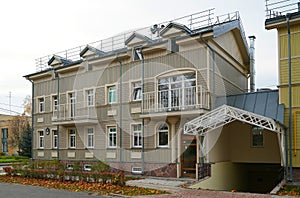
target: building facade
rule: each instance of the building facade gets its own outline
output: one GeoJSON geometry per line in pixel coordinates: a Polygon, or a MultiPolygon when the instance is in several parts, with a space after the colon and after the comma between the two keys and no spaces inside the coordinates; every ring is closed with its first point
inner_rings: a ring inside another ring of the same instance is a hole
{"type": "MultiPolygon", "coordinates": [[[[76,52],[79,57],[71,59],[63,55],[54,55],[49,59],[45,57],[38,60],[38,72],[24,76],[33,84],[33,116],[34,123],[33,158],[37,160],[47,160],[58,159],[71,165],[74,161],[80,161],[87,167],[94,162],[100,160],[107,163],[114,168],[123,168],[127,173],[167,177],[190,177],[200,179],[210,176],[213,171],[222,169],[211,168],[210,165],[203,167],[201,148],[203,141],[199,135],[185,135],[183,127],[186,123],[215,109],[218,103],[226,104],[226,95],[242,94],[248,90],[248,83],[250,58],[245,34],[238,13],[233,13],[218,17],[216,22],[212,22],[210,10],[200,13],[150,27],[101,41],[97,46],[87,45],[76,52]],[[186,19],[190,23],[184,24],[181,19],[186,19]],[[200,21],[205,21],[205,25],[199,25],[200,21]],[[192,16],[196,20],[189,20],[192,16]]],[[[232,126],[226,126],[219,142],[210,153],[210,162],[224,168],[229,160],[231,171],[235,163],[274,163],[280,166],[281,160],[277,136],[271,133],[266,136],[269,146],[251,149],[251,126],[236,123],[232,126]],[[236,137],[245,146],[244,151],[252,153],[249,158],[238,152],[232,155],[230,151],[237,151],[238,145],[228,148],[230,137],[236,137]],[[266,157],[269,150],[275,149],[275,155],[266,157]],[[238,131],[246,131],[245,134],[234,134],[238,131]],[[260,158],[254,156],[261,152],[260,158]]],[[[231,189],[224,180],[221,184],[206,184],[216,189],[231,189]]],[[[220,178],[227,172],[221,171],[220,178]]],[[[232,174],[240,174],[233,170],[232,174]]],[[[213,181],[218,180],[214,176],[213,181]]]]}
{"type": "Polygon", "coordinates": [[[294,175],[296,180],[300,180],[300,172],[298,169],[300,166],[300,134],[300,82],[300,48],[299,44],[300,40],[300,3],[298,2],[291,3],[275,1],[274,2],[277,6],[270,5],[267,14],[267,18],[265,22],[265,27],[267,30],[276,29],[278,34],[278,50],[279,86],[280,103],[285,104],[285,117],[284,122],[286,126],[289,126],[288,134],[289,138],[287,143],[289,146],[289,167],[294,167],[295,169],[294,175]],[[291,107],[291,112],[289,111],[291,107]]]}

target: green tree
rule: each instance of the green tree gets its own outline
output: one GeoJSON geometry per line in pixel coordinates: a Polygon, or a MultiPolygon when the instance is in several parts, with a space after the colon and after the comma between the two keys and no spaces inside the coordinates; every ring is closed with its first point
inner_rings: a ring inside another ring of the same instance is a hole
{"type": "Polygon", "coordinates": [[[32,155],[31,150],[32,152],[32,132],[33,130],[30,125],[28,121],[27,123],[27,126],[25,130],[23,131],[19,141],[19,146],[20,152],[19,150],[19,155],[29,157],[33,156],[32,155]]]}

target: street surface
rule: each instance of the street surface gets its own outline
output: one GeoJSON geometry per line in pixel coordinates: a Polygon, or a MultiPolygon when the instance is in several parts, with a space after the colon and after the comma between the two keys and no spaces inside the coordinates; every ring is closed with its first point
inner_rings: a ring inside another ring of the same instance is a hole
{"type": "Polygon", "coordinates": [[[60,190],[42,188],[42,187],[33,186],[29,186],[16,184],[0,183],[0,197],[3,198],[103,198],[107,196],[89,195],[88,193],[76,192],[72,192],[60,190]]]}

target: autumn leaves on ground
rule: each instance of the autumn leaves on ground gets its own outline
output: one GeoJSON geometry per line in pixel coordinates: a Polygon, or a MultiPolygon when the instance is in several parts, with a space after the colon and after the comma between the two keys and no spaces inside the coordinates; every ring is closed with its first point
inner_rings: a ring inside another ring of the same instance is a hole
{"type": "Polygon", "coordinates": [[[125,186],[115,185],[117,184],[105,183],[88,182],[82,181],[60,181],[56,180],[44,179],[27,178],[16,176],[0,176],[0,182],[10,183],[14,183],[26,185],[41,186],[47,188],[52,188],[56,189],[67,190],[77,192],[81,191],[82,192],[96,193],[101,195],[118,194],[130,196],[146,195],[155,194],[163,194],[168,192],[151,189],[137,187],[125,186]]]}

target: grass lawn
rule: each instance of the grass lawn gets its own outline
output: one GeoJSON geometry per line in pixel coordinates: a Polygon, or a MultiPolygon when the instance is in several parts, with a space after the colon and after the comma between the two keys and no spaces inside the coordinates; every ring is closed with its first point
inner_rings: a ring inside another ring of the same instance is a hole
{"type": "Polygon", "coordinates": [[[21,156],[0,156],[0,163],[8,163],[21,162],[28,161],[29,159],[29,158],[21,156]]]}
{"type": "Polygon", "coordinates": [[[0,182],[9,183],[16,183],[26,185],[41,186],[46,188],[50,188],[66,190],[77,192],[85,192],[96,193],[100,195],[118,194],[122,195],[131,196],[147,195],[162,194],[168,194],[168,192],[164,191],[157,190],[138,187],[124,186],[108,183],[100,183],[80,181],[76,182],[70,181],[64,181],[64,182],[56,180],[45,179],[41,179],[27,178],[16,176],[9,176],[5,175],[0,177],[0,182]]]}

